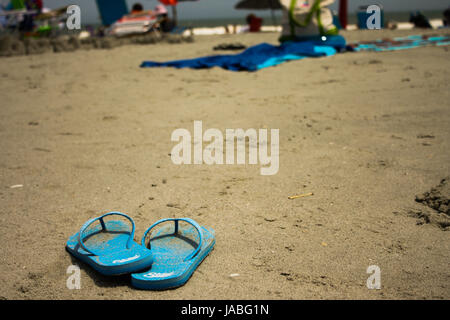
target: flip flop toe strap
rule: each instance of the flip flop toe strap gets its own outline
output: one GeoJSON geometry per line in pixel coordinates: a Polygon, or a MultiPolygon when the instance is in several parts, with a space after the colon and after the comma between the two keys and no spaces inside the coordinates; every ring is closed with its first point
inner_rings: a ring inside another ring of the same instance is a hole
{"type": "Polygon", "coordinates": [[[147,236],[153,228],[162,223],[169,221],[174,221],[175,225],[175,232],[173,233],[177,234],[178,232],[179,224],[178,226],[179,221],[183,221],[188,223],[190,224],[195,228],[199,235],[199,242],[197,248],[185,258],[184,258],[183,262],[191,259],[195,257],[200,251],[202,246],[203,240],[203,234],[201,230],[201,228],[199,224],[193,220],[189,218],[166,218],[168,219],[163,219],[156,222],[149,227],[145,232],[143,236],[141,242],[143,247],[144,246],[145,248],[145,240],[147,236]]]}
{"type": "Polygon", "coordinates": [[[120,212],[110,212],[95,218],[93,218],[84,223],[80,230],[78,234],[78,242],[81,247],[82,248],[86,251],[94,255],[99,256],[100,254],[92,249],[88,249],[84,243],[83,239],[84,241],[83,234],[90,225],[94,222],[98,220],[99,220],[103,230],[106,230],[106,225],[103,219],[104,217],[112,215],[116,215],[121,216],[126,218],[130,221],[132,226],[132,230],[128,239],[127,244],[127,248],[128,250],[131,246],[133,241],[135,230],[135,224],[132,218],[125,214],[120,212]]]}

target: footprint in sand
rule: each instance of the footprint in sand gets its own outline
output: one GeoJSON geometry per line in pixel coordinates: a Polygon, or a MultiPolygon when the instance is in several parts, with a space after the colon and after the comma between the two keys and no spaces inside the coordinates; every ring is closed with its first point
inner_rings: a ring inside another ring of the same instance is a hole
{"type": "Polygon", "coordinates": [[[119,119],[115,116],[104,116],[102,120],[105,121],[109,121],[115,120],[119,119]]]}

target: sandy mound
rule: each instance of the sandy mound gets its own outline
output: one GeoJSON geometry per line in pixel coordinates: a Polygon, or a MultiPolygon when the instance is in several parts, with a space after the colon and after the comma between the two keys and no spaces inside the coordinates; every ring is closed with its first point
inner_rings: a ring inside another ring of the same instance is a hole
{"type": "Polygon", "coordinates": [[[450,230],[450,185],[449,183],[450,177],[447,177],[441,180],[440,184],[428,191],[420,195],[416,195],[415,201],[423,204],[432,209],[432,211],[426,208],[417,210],[410,210],[409,213],[411,216],[419,218],[418,224],[429,223],[436,225],[446,231],[450,230]]]}
{"type": "Polygon", "coordinates": [[[75,36],[61,36],[57,38],[53,38],[33,39],[34,38],[21,39],[15,36],[5,35],[0,37],[0,57],[4,57],[39,54],[51,51],[56,53],[61,52],[70,52],[82,49],[86,50],[93,49],[111,49],[119,46],[131,44],[154,44],[162,42],[176,44],[185,42],[190,43],[194,41],[193,36],[171,35],[171,34],[159,36],[151,33],[146,35],[139,35],[122,38],[111,37],[79,39],[75,36]]]}
{"type": "Polygon", "coordinates": [[[447,178],[442,179],[439,185],[433,188],[429,191],[421,195],[416,195],[416,201],[424,204],[440,213],[443,213],[450,216],[450,185],[449,183],[450,177],[445,177],[447,178]]]}

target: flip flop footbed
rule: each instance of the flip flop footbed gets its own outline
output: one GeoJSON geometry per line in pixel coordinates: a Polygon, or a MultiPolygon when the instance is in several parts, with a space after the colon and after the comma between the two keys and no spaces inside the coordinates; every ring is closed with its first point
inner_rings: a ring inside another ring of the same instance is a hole
{"type": "Polygon", "coordinates": [[[173,231],[173,226],[165,225],[159,228],[154,234],[151,240],[151,249],[154,257],[154,261],[150,269],[145,272],[132,274],[132,283],[135,287],[143,289],[161,290],[180,286],[187,282],[190,277],[198,266],[214,247],[215,241],[214,229],[200,227],[203,234],[202,247],[196,256],[188,260],[184,259],[197,248],[198,242],[198,233],[195,228],[188,224],[180,224],[176,235],[173,231]]]}

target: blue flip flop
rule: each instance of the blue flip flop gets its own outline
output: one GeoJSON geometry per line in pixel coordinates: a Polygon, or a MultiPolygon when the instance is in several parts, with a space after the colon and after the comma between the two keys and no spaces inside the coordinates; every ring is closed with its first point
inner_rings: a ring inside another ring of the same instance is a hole
{"type": "Polygon", "coordinates": [[[150,267],[153,261],[152,251],[143,246],[139,245],[133,240],[135,231],[135,226],[134,222],[128,215],[118,212],[110,212],[101,216],[88,220],[81,228],[79,232],[71,236],[67,242],[66,246],[66,250],[75,257],[88,264],[103,275],[116,275],[136,272],[150,267]],[[115,215],[127,218],[131,223],[132,228],[130,233],[128,224],[118,220],[104,221],[104,217],[115,215]],[[100,224],[87,230],[90,225],[98,220],[100,224]]]}
{"type": "Polygon", "coordinates": [[[199,265],[212,250],[215,243],[215,234],[213,229],[204,227],[197,224],[194,220],[187,218],[170,218],[158,221],[149,227],[144,234],[141,245],[145,247],[147,236],[154,227],[168,221],[174,221],[174,228],[170,225],[161,226],[150,239],[148,245],[151,249],[154,257],[154,262],[149,270],[144,273],[132,273],[132,285],[137,288],[152,290],[161,290],[178,287],[185,284],[199,265]],[[186,222],[181,224],[178,222],[186,222]],[[197,237],[197,241],[193,240],[197,237]]]}

